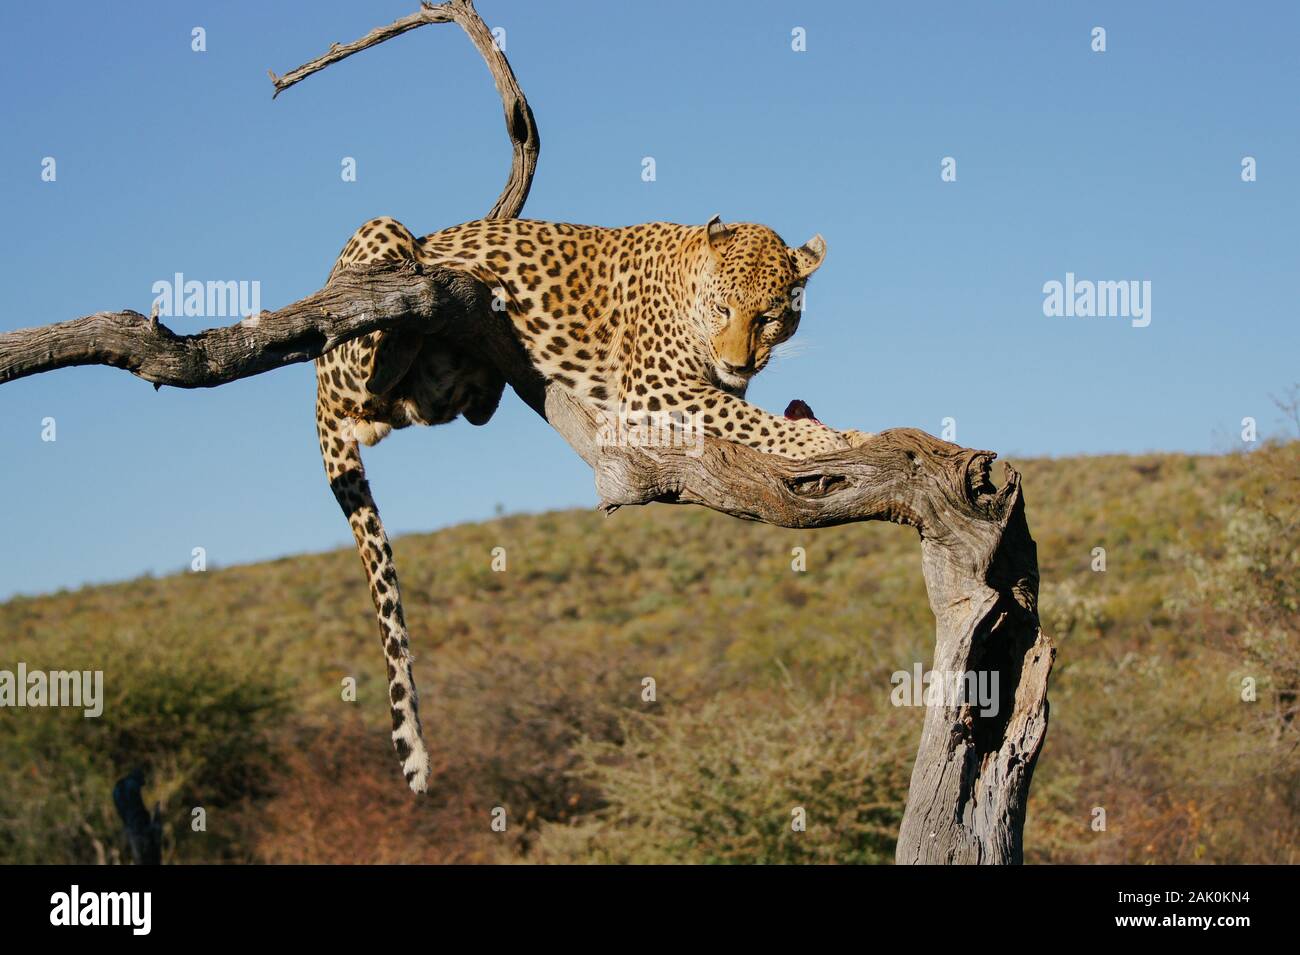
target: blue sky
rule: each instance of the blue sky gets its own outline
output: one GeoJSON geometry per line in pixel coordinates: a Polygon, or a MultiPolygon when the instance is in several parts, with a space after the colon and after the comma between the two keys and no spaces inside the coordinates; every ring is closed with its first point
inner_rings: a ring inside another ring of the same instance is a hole
{"type": "MultiPolygon", "coordinates": [[[[757,377],[749,398],[775,411],[799,396],[831,425],[874,430],[907,424],[938,433],[946,416],[957,419],[957,441],[1014,456],[1161,450],[1224,451],[1250,414],[1265,436],[1282,425],[1269,400],[1299,378],[1296,312],[1300,7],[1290,3],[537,3],[479,0],[486,22],[506,29],[507,52],[538,118],[543,150],[526,216],[611,225],[660,219],[701,224],[711,215],[768,223],[793,244],[821,231],[830,255],[810,287],[798,354],[757,377]],[[1151,325],[1136,329],[1125,319],[1045,317],[1043,283],[1079,279],[1152,282],[1151,325]],[[1256,157],[1258,181],[1241,181],[1242,157],[1256,157]],[[957,181],[940,181],[943,157],[957,160],[957,181]],[[1106,28],[1106,52],[1091,50],[1093,27],[1106,28]],[[805,28],[807,51],[791,50],[793,28],[805,28]],[[644,156],[656,159],[656,181],[641,180],[644,156]]],[[[58,321],[103,309],[148,308],[156,280],[259,280],[263,307],[272,309],[318,289],[347,236],[368,217],[394,215],[419,235],[484,214],[502,186],[510,160],[498,99],[478,54],[455,26],[425,27],[332,67],[272,102],[269,78],[414,9],[415,0],[156,3],[3,6],[6,57],[0,59],[3,330],[58,321]],[[342,157],[356,157],[357,182],[341,181],[342,157]],[[192,27],[206,29],[207,52],[191,51],[192,27]],[[57,181],[40,180],[45,156],[57,160],[57,181]]],[[[6,504],[0,597],[185,568],[196,545],[218,566],[349,543],[317,458],[311,366],[303,364],[211,391],[160,390],[115,369],[73,368],[0,386],[0,491],[6,504]],[[57,441],[40,440],[44,418],[57,420],[57,441]]],[[[594,504],[591,473],[541,420],[510,394],[490,426],[405,430],[367,453],[368,470],[390,533],[399,534],[512,512],[594,504]]],[[[187,333],[214,321],[178,318],[171,327],[187,333]]]]}

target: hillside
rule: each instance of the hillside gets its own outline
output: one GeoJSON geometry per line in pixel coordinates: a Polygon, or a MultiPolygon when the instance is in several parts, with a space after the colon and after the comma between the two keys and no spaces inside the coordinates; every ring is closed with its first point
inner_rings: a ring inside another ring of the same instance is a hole
{"type": "MultiPolygon", "coordinates": [[[[802,533],[737,521],[702,510],[659,506],[603,516],[582,511],[507,518],[394,542],[415,653],[426,735],[436,763],[433,796],[416,801],[404,787],[389,747],[381,650],[356,555],[350,550],[14,600],[0,606],[0,668],[104,669],[107,705],[98,720],[68,710],[0,710],[0,860],[46,862],[113,860],[121,845],[109,795],[113,780],[138,764],[151,770],[149,796],[163,803],[170,861],[356,862],[477,861],[888,862],[923,712],[890,705],[890,674],[929,660],[933,636],[914,530],[872,523],[802,533]],[[789,832],[790,809],[807,807],[808,832],[789,832]],[[494,806],[508,809],[507,833],[488,828],[494,806]],[[807,572],[791,571],[794,546],[807,549],[807,572]],[[192,807],[206,809],[207,831],[191,831],[192,807]],[[357,702],[341,700],[340,682],[355,676],[357,702]],[[641,701],[643,678],[655,679],[657,702],[641,701]],[[495,547],[506,548],[506,572],[490,569],[495,547]]],[[[1039,545],[1044,622],[1058,642],[1049,734],[1034,783],[1025,842],[1030,862],[1296,862],[1300,828],[1300,765],[1294,723],[1297,481],[1300,443],[1240,455],[1109,457],[1022,461],[1030,527],[1039,545]],[[1240,701],[1242,676],[1258,678],[1259,702],[1240,701]],[[1092,571],[1093,548],[1106,548],[1106,572],[1092,571]],[[1106,831],[1091,829],[1097,807],[1105,810],[1106,831]]]]}

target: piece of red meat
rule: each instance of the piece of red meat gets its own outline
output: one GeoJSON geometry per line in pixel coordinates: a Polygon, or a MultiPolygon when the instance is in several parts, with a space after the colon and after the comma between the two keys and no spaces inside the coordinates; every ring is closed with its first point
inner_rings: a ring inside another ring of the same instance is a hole
{"type": "Polygon", "coordinates": [[[798,399],[793,399],[788,405],[784,413],[784,417],[791,420],[800,420],[804,419],[811,420],[821,425],[821,423],[815,416],[810,406],[805,402],[798,399]]]}

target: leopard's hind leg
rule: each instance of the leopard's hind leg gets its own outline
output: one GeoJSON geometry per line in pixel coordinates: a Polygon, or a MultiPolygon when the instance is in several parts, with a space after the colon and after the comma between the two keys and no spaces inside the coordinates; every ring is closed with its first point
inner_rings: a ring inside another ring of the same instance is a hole
{"type": "MultiPolygon", "coordinates": [[[[361,443],[369,446],[378,443],[395,427],[403,427],[408,423],[386,398],[402,378],[406,376],[420,351],[423,335],[419,331],[407,329],[372,332],[347,342],[318,359],[317,367],[321,385],[329,389],[332,407],[343,406],[353,423],[355,435],[361,443]]],[[[381,216],[361,225],[344,246],[329,276],[330,281],[341,270],[350,265],[389,261],[416,260],[419,254],[418,242],[407,228],[391,217],[381,216]]]]}

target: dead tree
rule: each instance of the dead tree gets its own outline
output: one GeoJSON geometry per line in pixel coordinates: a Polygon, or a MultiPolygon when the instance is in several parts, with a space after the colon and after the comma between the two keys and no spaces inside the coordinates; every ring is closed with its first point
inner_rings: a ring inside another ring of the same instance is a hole
{"type": "MultiPolygon", "coordinates": [[[[987,716],[975,702],[949,698],[928,707],[896,850],[899,863],[1014,863],[1022,861],[1022,831],[1032,773],[1044,740],[1048,719],[1047,684],[1056,650],[1037,619],[1037,550],[1028,530],[1019,475],[1008,464],[1001,489],[989,482],[993,452],[961,448],[909,427],[884,431],[860,447],[797,462],[707,436],[699,448],[625,447],[604,443],[595,412],[537,375],[510,327],[491,309],[491,291],[467,274],[406,264],[347,268],[323,289],[291,305],[229,326],[182,337],[137,311],[101,312],[73,321],[0,334],[0,383],[70,365],[101,364],[123,368],[159,387],[212,387],[292,363],[311,360],[345,340],[376,329],[406,326],[450,338],[493,362],[518,395],[563,436],[593,470],[602,510],[652,502],[701,505],[733,516],[788,527],[810,528],[880,519],[913,526],[919,534],[923,573],[936,623],[935,672],[997,672],[1000,704],[987,716]]],[[[502,52],[468,0],[449,0],[420,10],[272,80],[276,95],[320,69],[398,34],[429,23],[457,22],[484,56],[501,96],[514,157],[509,179],[489,216],[507,218],[519,215],[531,185],[539,143],[534,117],[502,52]]]]}

